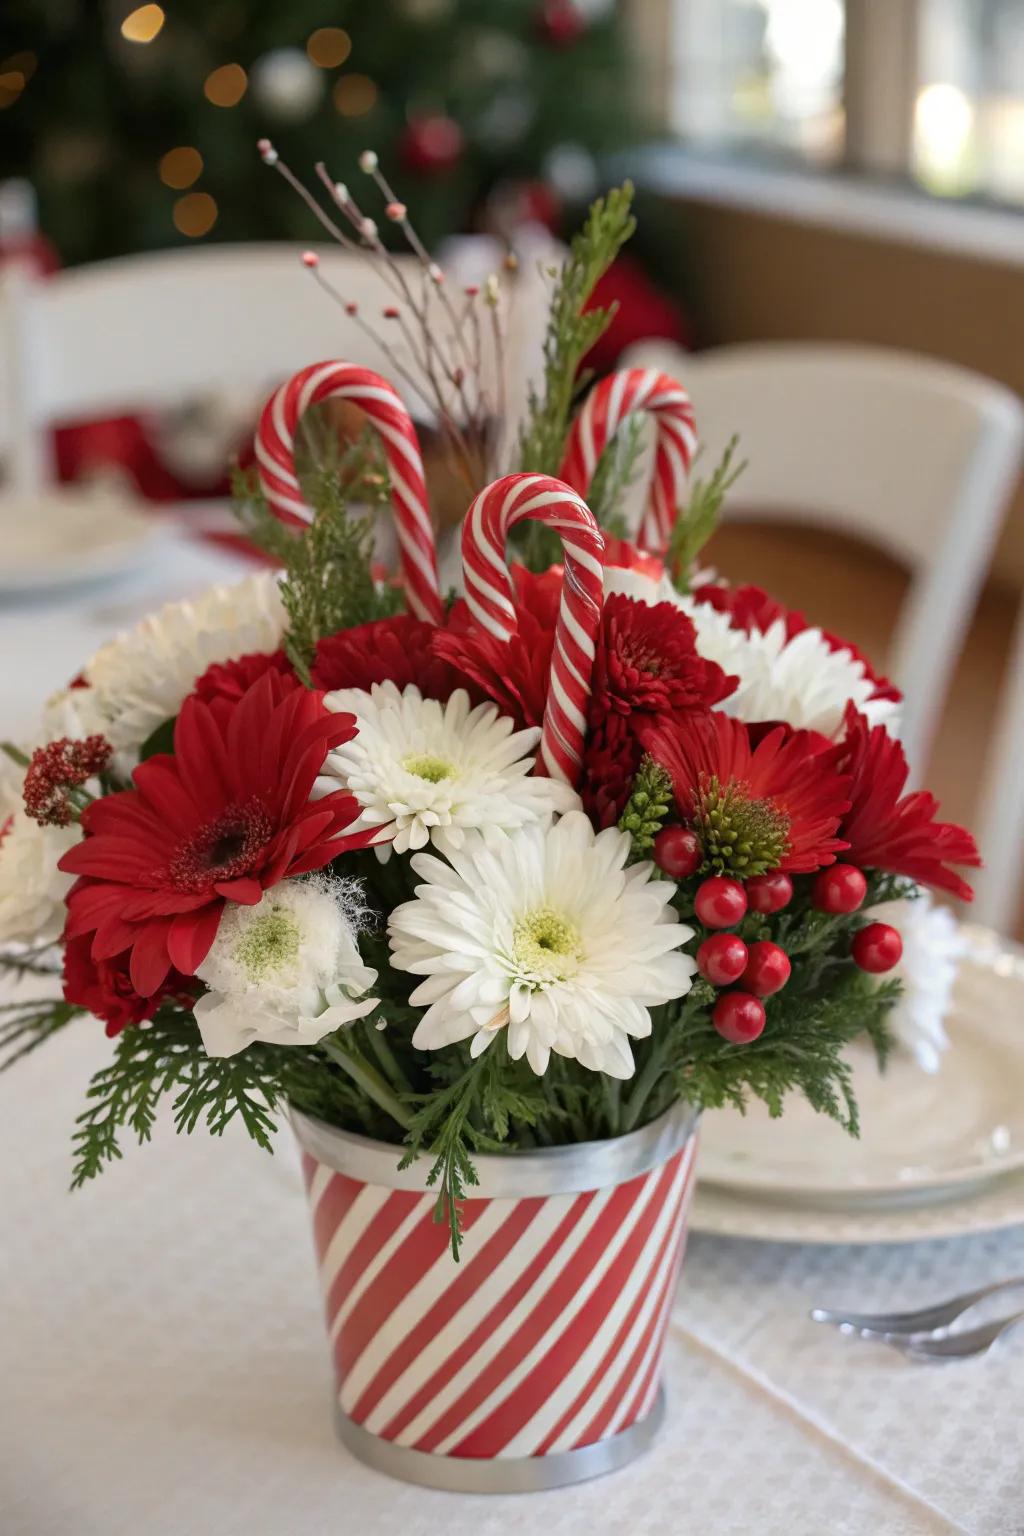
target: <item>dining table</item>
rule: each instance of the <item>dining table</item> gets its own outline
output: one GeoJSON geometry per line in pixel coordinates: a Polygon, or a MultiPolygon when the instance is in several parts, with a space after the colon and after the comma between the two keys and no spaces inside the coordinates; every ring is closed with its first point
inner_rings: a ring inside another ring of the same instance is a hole
{"type": "MultiPolygon", "coordinates": [[[[553,1536],[833,1536],[1024,1536],[1024,1327],[979,1358],[935,1365],[811,1321],[816,1305],[886,1311],[938,1300],[1024,1270],[1024,1225],[904,1242],[859,1242],[851,1219],[843,1242],[760,1241],[702,1232],[699,1199],[667,1337],[664,1424],[651,1449],[626,1468],[574,1488],[518,1495],[455,1495],[396,1482],[357,1462],[334,1436],[330,1368],[298,1154],[286,1122],[269,1156],[233,1125],[221,1137],[176,1135],[169,1112],[160,1115],[149,1145],[129,1144],[100,1178],[71,1192],[71,1137],[89,1079],[110,1056],[102,1024],[78,1020],[0,1077],[0,1531],[5,1536],[426,1536],[502,1536],[527,1524],[553,1536]]],[[[242,556],[195,537],[182,524],[148,567],[117,586],[0,602],[0,653],[5,658],[0,733],[22,739],[43,696],[65,683],[101,641],[157,604],[253,568],[242,556]]]]}

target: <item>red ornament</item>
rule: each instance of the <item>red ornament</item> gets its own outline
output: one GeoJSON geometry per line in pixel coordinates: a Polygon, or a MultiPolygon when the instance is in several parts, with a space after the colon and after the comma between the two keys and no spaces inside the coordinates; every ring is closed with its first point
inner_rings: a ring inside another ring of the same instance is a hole
{"type": "Polygon", "coordinates": [[[454,169],[462,159],[465,142],[462,128],[451,118],[439,112],[411,119],[399,139],[399,154],[403,168],[411,174],[430,177],[442,175],[454,169]]]}
{"type": "Polygon", "coordinates": [[[766,1013],[763,1003],[748,992],[735,991],[723,994],[717,1001],[711,1014],[715,1028],[730,1043],[739,1045],[752,1042],[762,1033],[766,1022],[766,1013]]]}
{"type": "Polygon", "coordinates": [[[789,904],[793,895],[793,883],[789,876],[781,871],[774,871],[763,875],[753,876],[746,880],[745,886],[750,910],[763,914],[772,914],[781,910],[789,904]]]}
{"type": "Polygon", "coordinates": [[[836,864],[820,872],[813,886],[813,902],[815,907],[824,912],[836,915],[853,913],[863,904],[867,891],[867,881],[862,871],[853,864],[836,864]]]}
{"type": "Polygon", "coordinates": [[[719,987],[728,986],[737,981],[747,967],[749,950],[746,945],[737,935],[718,933],[705,940],[698,949],[696,959],[701,976],[713,985],[719,987]]]}
{"type": "Polygon", "coordinates": [[[655,864],[673,879],[680,881],[694,874],[703,860],[703,852],[698,838],[690,828],[676,825],[662,828],[655,837],[653,848],[655,864]]]}
{"type": "Polygon", "coordinates": [[[697,917],[704,926],[710,928],[729,928],[739,923],[747,911],[747,897],[743,886],[737,881],[726,877],[714,876],[704,881],[698,888],[695,898],[695,909],[697,917]]]}
{"type": "Polygon", "coordinates": [[[779,945],[769,941],[758,941],[750,946],[748,962],[742,976],[742,986],[756,996],[762,998],[772,995],[786,985],[791,973],[791,965],[788,955],[779,945]]]}
{"type": "Polygon", "coordinates": [[[554,47],[569,47],[587,31],[587,18],[574,0],[542,0],[538,16],[538,30],[542,38],[554,47]]]}
{"type": "Polygon", "coordinates": [[[892,969],[899,961],[903,952],[903,945],[900,933],[893,926],[880,922],[872,922],[857,932],[852,940],[851,953],[855,964],[862,970],[871,974],[882,974],[892,969]]]}

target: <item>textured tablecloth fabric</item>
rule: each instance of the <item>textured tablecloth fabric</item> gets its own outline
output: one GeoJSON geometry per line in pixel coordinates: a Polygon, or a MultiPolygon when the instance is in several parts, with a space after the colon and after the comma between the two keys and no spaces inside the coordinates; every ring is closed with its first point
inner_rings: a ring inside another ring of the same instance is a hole
{"type": "MultiPolygon", "coordinates": [[[[89,1074],[110,1055],[99,1025],[83,1021],[0,1080],[0,1536],[421,1536],[498,1536],[527,1521],[550,1536],[825,1536],[907,1536],[956,1530],[978,1536],[1023,1536],[1024,1516],[1024,1330],[983,1360],[936,1368],[911,1366],[885,1348],[844,1339],[806,1320],[816,1302],[888,1308],[951,1294],[995,1276],[1024,1272],[1024,1231],[891,1248],[802,1247],[692,1238],[667,1349],[668,1416],[655,1448],[626,1470],[566,1491],[515,1497],[453,1496],[399,1484],[355,1463],[332,1434],[329,1362],[298,1161],[286,1130],[272,1159],[242,1136],[176,1138],[165,1122],[149,1149],[133,1149],[96,1184],[69,1195],[69,1135],[89,1074]]],[[[163,601],[252,568],[182,540],[145,582],[43,604],[11,605],[0,616],[0,648],[11,659],[0,700],[0,728],[9,733],[29,724],[43,695],[66,680],[108,634],[163,601]]]]}
{"type": "Polygon", "coordinates": [[[361,1466],[335,1441],[330,1416],[330,1369],[297,1156],[285,1129],[273,1158],[250,1146],[242,1133],[177,1139],[165,1123],[149,1148],[133,1149],[96,1184],[69,1195],[68,1133],[89,1073],[109,1052],[98,1025],[80,1023],[0,1079],[0,1150],[3,1247],[0,1259],[0,1530],[7,1536],[385,1536],[499,1536],[525,1519],[550,1536],[629,1532],[641,1536],[889,1536],[958,1531],[984,1536],[1024,1533],[1024,1334],[979,1361],[940,1367],[911,1366],[886,1348],[847,1340],[806,1320],[811,1304],[833,1302],[885,1308],[949,1294],[997,1274],[1024,1272],[1024,1231],[904,1247],[812,1248],[692,1238],[667,1351],[668,1415],[655,1449],[624,1471],[565,1491],[514,1497],[457,1496],[401,1485],[361,1466]]]}

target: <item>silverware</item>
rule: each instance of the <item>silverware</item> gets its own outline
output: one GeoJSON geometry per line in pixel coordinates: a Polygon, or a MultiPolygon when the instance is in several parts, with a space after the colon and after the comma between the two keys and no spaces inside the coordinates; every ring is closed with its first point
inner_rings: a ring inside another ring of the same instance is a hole
{"type": "MultiPolygon", "coordinates": [[[[1011,1289],[1024,1287],[1024,1275],[1000,1280],[937,1304],[908,1311],[870,1314],[825,1308],[813,1308],[810,1314],[811,1319],[819,1323],[835,1325],[842,1331],[856,1333],[869,1338],[891,1339],[931,1333],[946,1329],[971,1308],[987,1297],[1011,1289]]],[[[966,1333],[957,1337],[969,1337],[966,1333]]]]}
{"type": "Polygon", "coordinates": [[[889,1336],[884,1338],[884,1342],[897,1349],[908,1358],[919,1361],[940,1361],[971,1358],[984,1354],[998,1339],[1012,1328],[1024,1321],[1024,1310],[1017,1313],[968,1330],[957,1332],[913,1337],[889,1336]]]}

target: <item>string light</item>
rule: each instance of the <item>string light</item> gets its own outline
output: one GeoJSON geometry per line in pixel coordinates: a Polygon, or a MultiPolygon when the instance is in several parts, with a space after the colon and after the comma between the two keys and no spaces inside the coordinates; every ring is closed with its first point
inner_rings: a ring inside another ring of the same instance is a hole
{"type": "Polygon", "coordinates": [[[356,117],[364,115],[372,110],[377,101],[378,89],[376,85],[368,76],[356,73],[341,76],[337,81],[332,94],[333,103],[338,113],[344,117],[356,117]]]}
{"type": "Polygon", "coordinates": [[[161,181],[170,188],[180,190],[190,187],[201,175],[204,163],[201,155],[195,147],[183,146],[170,150],[161,157],[159,164],[159,173],[161,181]]]}
{"type": "Polygon", "coordinates": [[[0,109],[14,104],[33,75],[37,66],[36,56],[30,52],[20,52],[9,57],[0,62],[0,109]]]}
{"type": "Polygon", "coordinates": [[[204,95],[213,105],[223,108],[231,108],[238,104],[244,95],[248,86],[248,78],[245,71],[239,64],[232,63],[218,67],[209,74],[204,83],[204,95]]]}
{"type": "Polygon", "coordinates": [[[166,18],[161,5],[150,3],[137,8],[127,15],[121,25],[121,34],[127,41],[138,44],[147,44],[153,41],[163,28],[166,18]]]}
{"type": "Polygon", "coordinates": [[[218,215],[217,205],[213,197],[206,192],[187,193],[175,202],[173,212],[173,222],[179,232],[189,238],[200,238],[209,232],[215,223],[218,215]]]}
{"type": "Polygon", "coordinates": [[[307,56],[314,65],[326,69],[337,67],[344,63],[351,52],[352,44],[348,33],[342,28],[326,27],[315,30],[309,37],[306,47],[307,56]]]}

